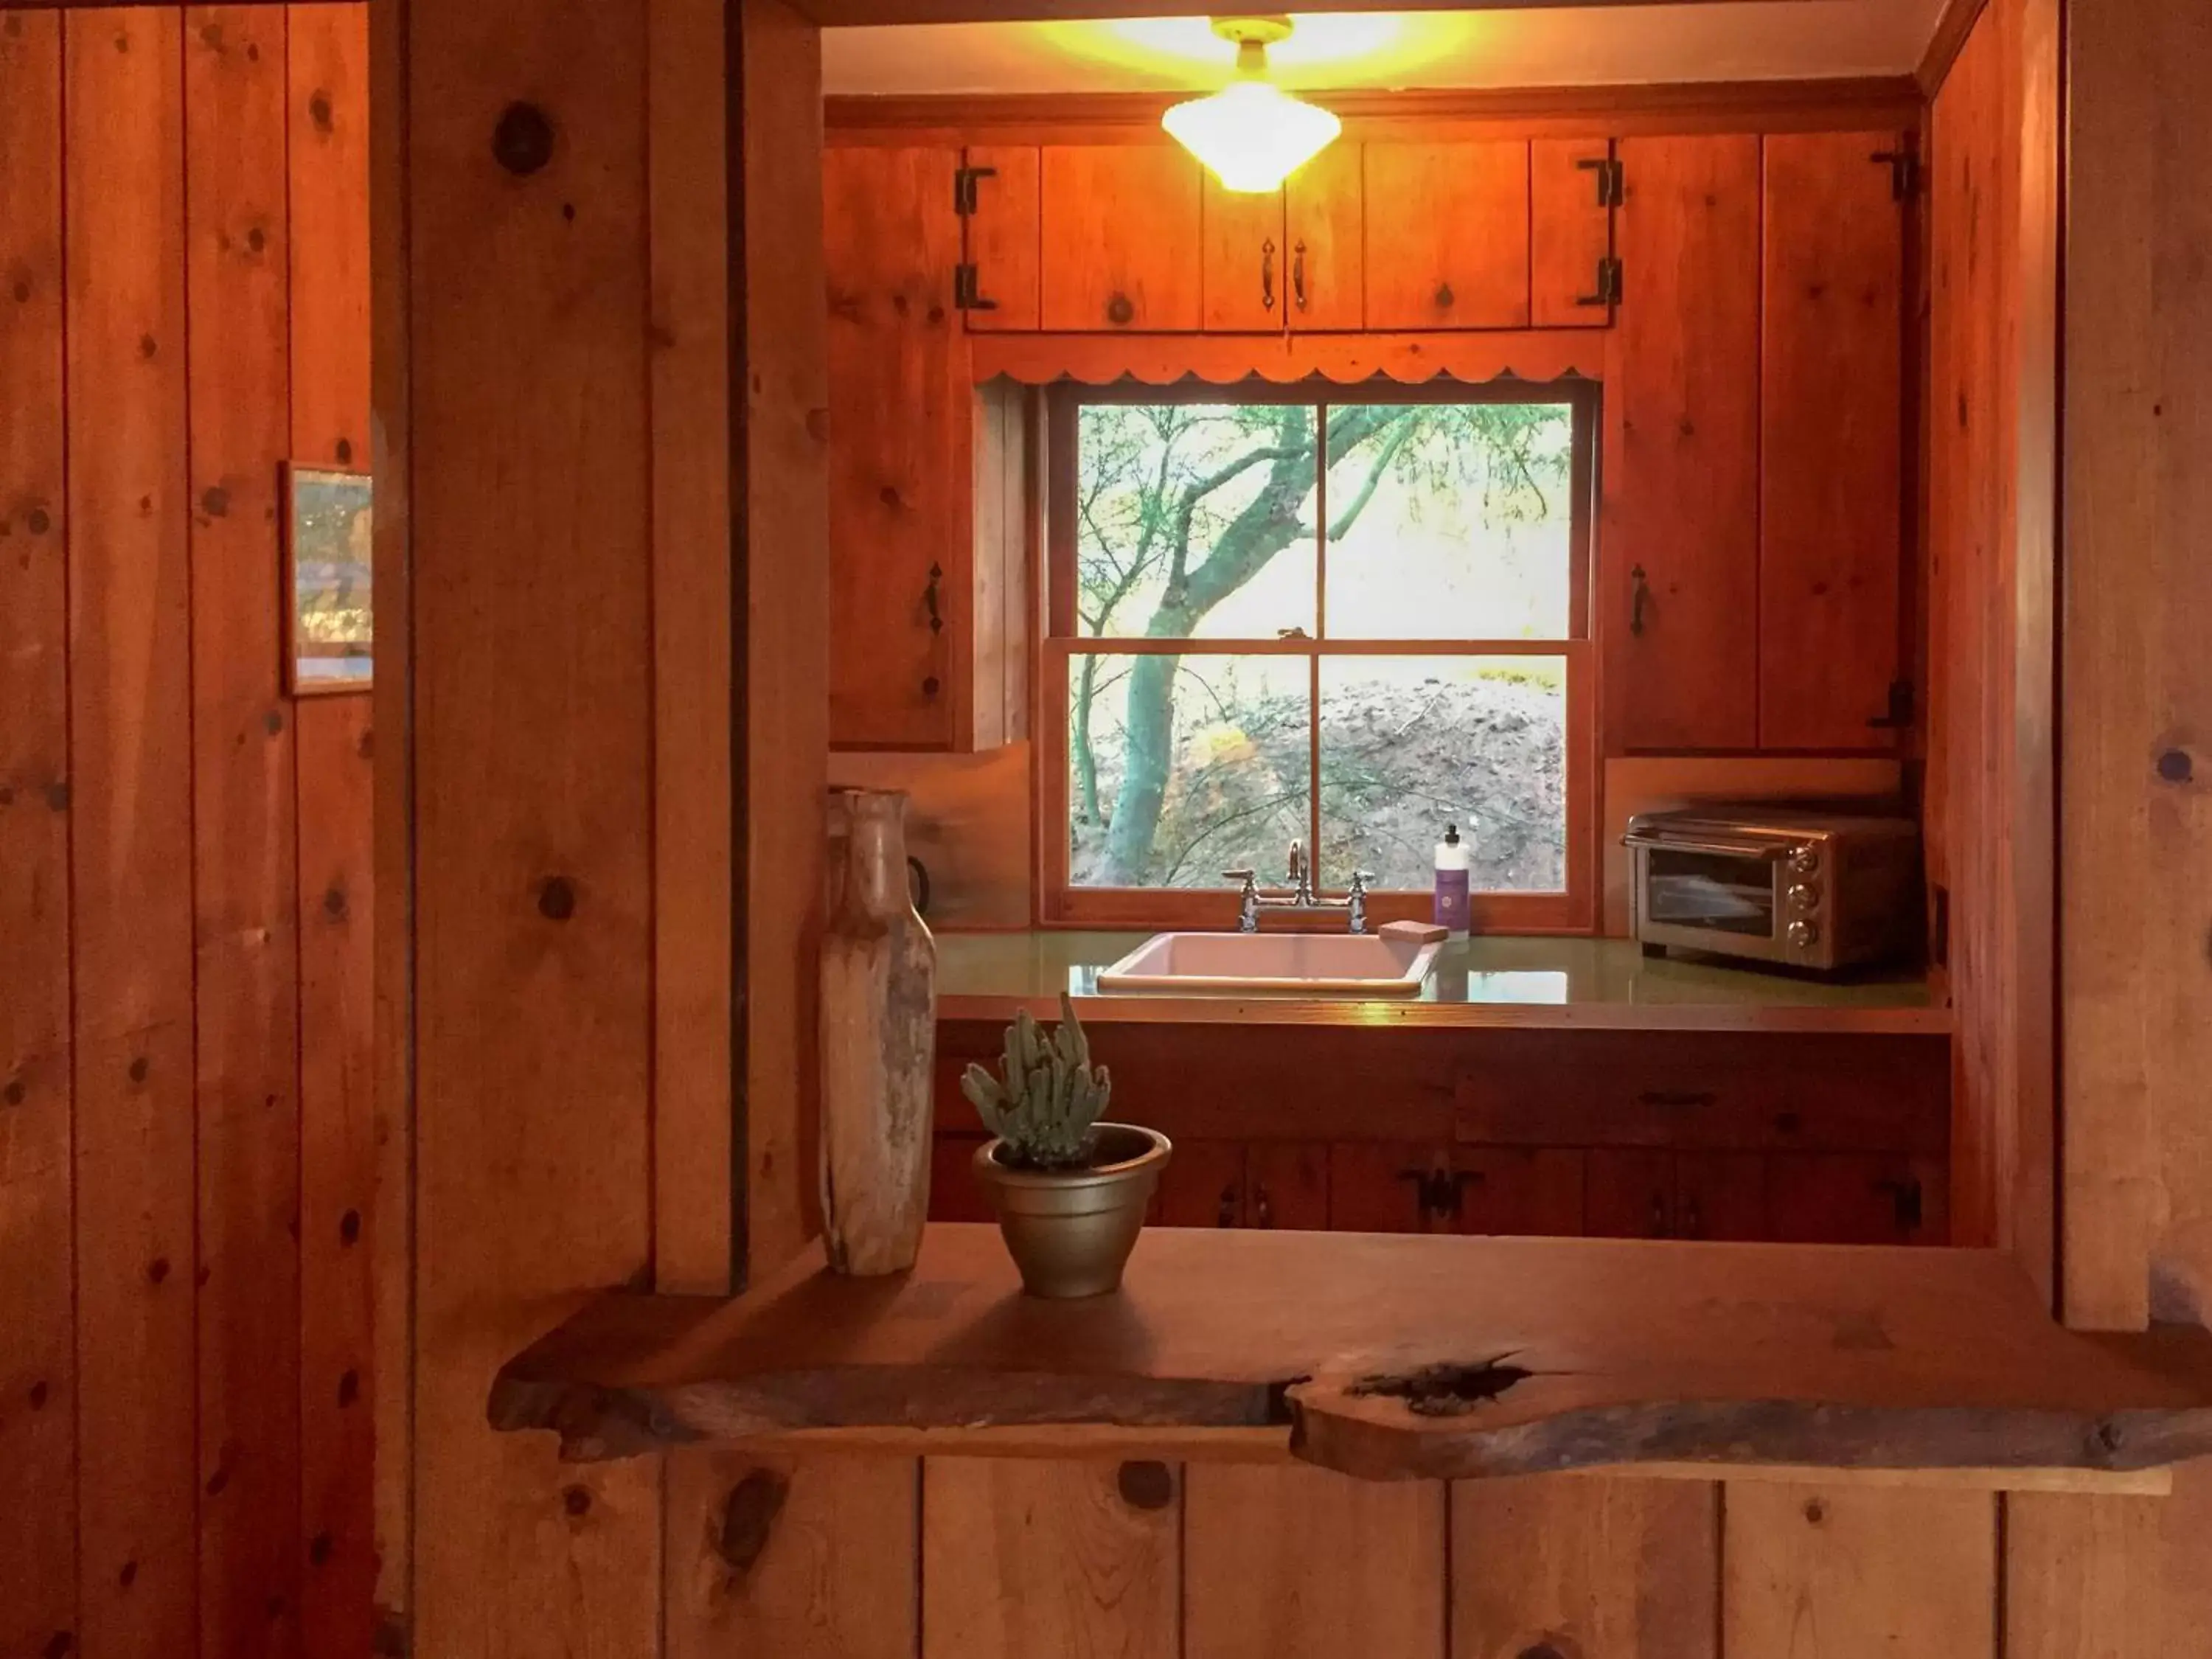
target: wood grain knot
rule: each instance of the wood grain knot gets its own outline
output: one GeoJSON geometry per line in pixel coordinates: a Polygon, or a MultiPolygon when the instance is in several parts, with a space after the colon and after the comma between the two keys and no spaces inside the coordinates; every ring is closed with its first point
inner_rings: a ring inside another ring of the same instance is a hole
{"type": "Polygon", "coordinates": [[[10,291],[14,300],[20,304],[28,303],[33,291],[27,279],[18,276],[13,283],[10,291]]]}
{"type": "Polygon", "coordinates": [[[11,1076],[3,1085],[0,1085],[0,1103],[10,1106],[21,1105],[27,1096],[26,1087],[20,1076],[11,1076]]]}
{"type": "Polygon", "coordinates": [[[353,458],[353,447],[349,438],[340,437],[337,441],[334,447],[335,458],[340,465],[349,465],[353,458]]]}
{"type": "Polygon", "coordinates": [[[2191,781],[2193,776],[2193,759],[2185,750],[2178,748],[2166,750],[2157,757],[2156,767],[2159,776],[2168,783],[2179,784],[2191,781]]]}
{"type": "Polygon", "coordinates": [[[574,915],[576,906],[576,893],[574,884],[568,878],[558,876],[547,878],[541,885],[538,898],[538,907],[542,915],[556,921],[565,921],[574,915]]]}
{"type": "Polygon", "coordinates": [[[1154,1461],[1130,1461],[1121,1463],[1117,1475],[1117,1487],[1122,1499],[1133,1509],[1150,1512],[1165,1509],[1174,1501],[1173,1474],[1164,1462],[1154,1461]]]}
{"type": "Polygon", "coordinates": [[[1115,326],[1126,326],[1133,320],[1135,311],[1133,302],[1124,295],[1117,292],[1110,296],[1105,309],[1108,320],[1115,326]]]}
{"type": "Polygon", "coordinates": [[[228,1471],[219,1467],[210,1477],[204,1485],[204,1492],[210,1497],[221,1495],[228,1487],[228,1471]]]}
{"type": "Polygon", "coordinates": [[[716,1553],[732,1573],[742,1577],[750,1571],[764,1550],[788,1494],[788,1478],[776,1471],[756,1468],[734,1486],[725,1503],[722,1519],[714,1542],[716,1553]]]}
{"type": "Polygon", "coordinates": [[[343,919],[346,916],[349,906],[347,895],[343,887],[335,884],[325,890],[322,904],[326,915],[332,919],[343,919]]]}
{"type": "Polygon", "coordinates": [[[1810,1523],[1816,1526],[1822,1524],[1826,1519],[1826,1512],[1824,1502],[1817,1498],[1807,1501],[1802,1507],[1802,1512],[1806,1520],[1810,1523]]]}
{"type": "Polygon", "coordinates": [[[51,520],[49,514],[42,508],[34,507],[27,514],[25,522],[27,529],[33,535],[44,535],[51,529],[51,520]]]}
{"type": "Polygon", "coordinates": [[[146,1271],[149,1282],[157,1285],[164,1282],[168,1276],[170,1270],[170,1264],[166,1257],[156,1257],[149,1263],[146,1271]]]}
{"type": "Polygon", "coordinates": [[[46,803],[51,810],[57,812],[67,810],[70,799],[70,786],[64,781],[57,781],[48,786],[46,792],[46,803]]]}
{"type": "Polygon", "coordinates": [[[63,1659],[73,1650],[74,1643],[71,1632],[65,1631],[56,1631],[48,1640],[42,1650],[43,1659],[63,1659]]]}
{"type": "Polygon", "coordinates": [[[134,1583],[138,1572],[138,1564],[134,1560],[126,1560],[118,1571],[118,1583],[119,1587],[127,1589],[134,1583]]]}
{"type": "Polygon", "coordinates": [[[350,1247],[359,1241],[362,1230],[362,1216],[356,1209],[348,1209],[342,1216],[339,1225],[339,1237],[343,1244],[350,1247]]]}
{"type": "Polygon", "coordinates": [[[133,1057],[127,1068],[127,1076],[133,1084],[143,1084],[149,1073],[149,1062],[145,1055],[133,1057]]]}
{"type": "Polygon", "coordinates": [[[33,1382],[27,1392],[27,1398],[31,1409],[35,1412],[43,1410],[50,1396],[49,1384],[43,1379],[33,1382]]]}
{"type": "Polygon", "coordinates": [[[1499,1395],[1534,1374],[1524,1369],[1500,1362],[1500,1358],[1470,1364],[1437,1364],[1401,1374],[1381,1374],[1361,1377],[1345,1390],[1352,1397],[1401,1398],[1414,1415],[1432,1417],[1461,1415],[1499,1395]]]}
{"type": "Polygon", "coordinates": [[[229,497],[226,488],[217,485],[210,487],[202,494],[201,503],[203,511],[209,519],[218,519],[226,516],[229,507],[229,497]]]}
{"type": "Polygon", "coordinates": [[[331,131],[333,121],[333,111],[331,98],[326,91],[319,89],[311,95],[308,104],[308,110],[312,122],[319,131],[327,133],[331,131]]]}
{"type": "Polygon", "coordinates": [[[284,717],[280,710],[272,708],[264,712],[262,720],[263,728],[267,735],[275,736],[281,733],[284,726],[284,717]]]}
{"type": "Polygon", "coordinates": [[[1577,1659],[1574,1656],[1547,1638],[1519,1650],[1516,1659],[1577,1659]]]}
{"type": "Polygon", "coordinates": [[[589,1490],[580,1485],[572,1485],[563,1489],[562,1502],[564,1511],[572,1517],[580,1517],[586,1515],[592,1507],[592,1498],[589,1490]]]}
{"type": "Polygon", "coordinates": [[[1434,295],[1434,303],[1439,310],[1447,310],[1452,307],[1455,301],[1455,295],[1451,286],[1446,283],[1438,284],[1434,295]]]}
{"type": "Polygon", "coordinates": [[[310,1565],[319,1567],[328,1563],[333,1550],[333,1540],[327,1531],[316,1534],[310,1542],[308,1558],[310,1565]]]}
{"type": "Polygon", "coordinates": [[[349,1368],[340,1376],[337,1390],[337,1403],[340,1408],[349,1407],[357,1403],[360,1392],[360,1382],[358,1371],[349,1368]]]}
{"type": "Polygon", "coordinates": [[[545,112],[534,104],[519,100],[507,106],[496,122],[492,141],[493,157],[502,168],[519,177],[526,177],[542,170],[550,161],[554,145],[554,127],[545,112]]]}

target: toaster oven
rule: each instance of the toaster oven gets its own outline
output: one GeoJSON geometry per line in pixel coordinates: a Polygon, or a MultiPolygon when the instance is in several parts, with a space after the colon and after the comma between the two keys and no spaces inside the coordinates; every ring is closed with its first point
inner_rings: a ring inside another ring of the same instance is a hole
{"type": "Polygon", "coordinates": [[[1622,841],[1632,853],[1633,933],[1650,956],[1676,947],[1825,972],[1882,961],[1913,951],[1923,924],[1918,828],[1910,818],[1759,805],[1706,806],[1632,816],[1622,841]]]}

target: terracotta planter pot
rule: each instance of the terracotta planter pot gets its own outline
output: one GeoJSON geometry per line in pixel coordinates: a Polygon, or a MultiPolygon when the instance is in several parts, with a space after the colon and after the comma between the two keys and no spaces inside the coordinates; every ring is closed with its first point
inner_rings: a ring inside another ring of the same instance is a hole
{"type": "Polygon", "coordinates": [[[1043,1297],[1077,1298],[1109,1293],[1119,1288],[1124,1267],[1143,1224],[1146,1212],[1173,1148],[1166,1136],[1151,1129],[1125,1124],[1099,1123],[1091,1166],[1067,1171],[1036,1171],[1010,1167],[998,1158],[1002,1142],[994,1139],[976,1152],[972,1167],[998,1213],[1000,1228],[1028,1293],[1043,1297]]]}

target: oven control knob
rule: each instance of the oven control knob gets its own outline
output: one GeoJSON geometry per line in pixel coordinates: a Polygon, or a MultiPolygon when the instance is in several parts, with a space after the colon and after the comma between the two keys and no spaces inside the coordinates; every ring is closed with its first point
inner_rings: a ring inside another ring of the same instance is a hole
{"type": "Polygon", "coordinates": [[[1810,843],[1799,845],[1792,851],[1788,865],[1792,872],[1803,877],[1817,873],[1822,866],[1819,848],[1810,843]]]}
{"type": "Polygon", "coordinates": [[[1819,939],[1819,932],[1816,925],[1810,921],[1801,920],[1790,923],[1786,933],[1789,943],[1798,950],[1810,949],[1819,939]]]}
{"type": "Polygon", "coordinates": [[[1817,909],[1820,902],[1820,892],[1817,884],[1802,882],[1792,885],[1789,890],[1786,896],[1791,914],[1800,916],[1808,915],[1817,909]]]}

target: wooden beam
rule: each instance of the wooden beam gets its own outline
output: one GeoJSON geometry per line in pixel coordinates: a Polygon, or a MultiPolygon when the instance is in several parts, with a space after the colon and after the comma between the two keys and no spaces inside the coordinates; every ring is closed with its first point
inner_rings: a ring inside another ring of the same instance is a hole
{"type": "MultiPolygon", "coordinates": [[[[1348,139],[1509,131],[1516,137],[1637,136],[1669,132],[1917,128],[1924,102],[1913,76],[1893,76],[1780,81],[1681,82],[1583,87],[1431,88],[1323,92],[1312,96],[1340,116],[1348,139]]],[[[1161,113],[1182,94],[1146,92],[1047,94],[832,95],[823,101],[826,126],[831,143],[1001,142],[1170,143],[1160,125],[1161,113]]]]}
{"type": "Polygon", "coordinates": [[[1990,0],[1947,0],[1914,77],[1923,96],[1932,101],[1939,92],[1990,0]]]}
{"type": "Polygon", "coordinates": [[[503,1369],[489,1396],[495,1426],[556,1429],[570,1457],[586,1460],[797,1429],[1079,1425],[1237,1429],[1289,1423],[1298,1456],[1348,1474],[1456,1477],[1657,1461],[1921,1468],[2139,1468],[2212,1449],[2212,1335],[2190,1327],[2141,1337],[2087,1337],[2054,1325],[2012,1261],[1997,1252],[1672,1244],[1607,1241],[1152,1231],[1141,1242],[1120,1296],[1089,1304],[1025,1298],[992,1228],[933,1226],[915,1273],[897,1281],[849,1280],[804,1262],[737,1301],[615,1294],[601,1298],[503,1369]]]}
{"type": "MultiPolygon", "coordinates": [[[[1055,21],[1066,14],[1050,0],[815,0],[804,9],[811,19],[824,27],[838,26],[1055,21]]],[[[1452,0],[1352,0],[1341,9],[1352,12],[1425,10],[1521,11],[1582,8],[1588,0],[1489,0],[1473,8],[1452,0]]],[[[1085,0],[1085,15],[1097,19],[1209,15],[1199,0],[1085,0]]],[[[1619,3],[1638,7],[1701,3],[1699,0],[1619,0],[1619,3]]],[[[1795,4],[1797,0],[1753,0],[1754,4],[1795,4]]]]}

